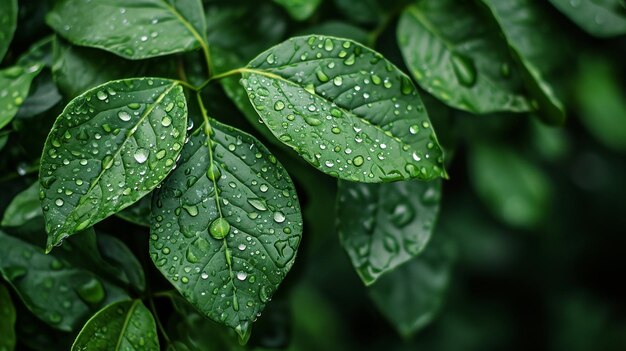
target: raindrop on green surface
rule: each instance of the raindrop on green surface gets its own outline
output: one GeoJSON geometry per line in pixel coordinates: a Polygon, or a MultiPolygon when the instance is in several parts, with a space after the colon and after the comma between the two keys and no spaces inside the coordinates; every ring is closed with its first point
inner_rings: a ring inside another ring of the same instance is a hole
{"type": "Polygon", "coordinates": [[[476,67],[471,59],[463,56],[457,55],[453,55],[451,59],[454,72],[460,84],[469,87],[474,85],[476,81],[477,76],[476,67]]]}
{"type": "Polygon", "coordinates": [[[211,222],[211,223],[209,227],[209,232],[212,237],[219,240],[223,239],[229,233],[230,229],[230,224],[226,219],[222,218],[218,218],[211,222]]]}
{"type": "Polygon", "coordinates": [[[77,291],[78,295],[86,302],[91,304],[95,304],[100,302],[104,299],[105,295],[104,287],[100,281],[95,278],[91,278],[91,279],[79,287],[77,291]]]}
{"type": "Polygon", "coordinates": [[[149,154],[149,150],[142,148],[140,148],[136,150],[134,154],[134,159],[140,164],[145,162],[148,158],[149,154]]]}

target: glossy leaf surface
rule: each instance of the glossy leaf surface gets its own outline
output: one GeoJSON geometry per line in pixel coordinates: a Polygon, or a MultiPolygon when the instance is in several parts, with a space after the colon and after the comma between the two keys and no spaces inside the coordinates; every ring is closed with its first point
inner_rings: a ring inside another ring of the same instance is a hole
{"type": "Polygon", "coordinates": [[[163,79],[139,78],[110,82],[88,91],[71,101],[56,121],[46,141],[41,162],[40,178],[42,203],[48,234],[48,250],[68,236],[90,226],[137,201],[160,183],[173,168],[184,143],[187,124],[187,108],[182,89],[178,82],[163,79]]]}
{"type": "Polygon", "coordinates": [[[13,38],[14,33],[16,28],[17,22],[18,7],[17,0],[4,0],[0,2],[0,63],[4,57],[13,38]]]}
{"type": "Polygon", "coordinates": [[[13,118],[17,113],[19,108],[27,97],[32,80],[41,72],[43,65],[39,63],[34,63],[25,67],[18,65],[0,70],[0,128],[2,128],[11,122],[13,118]]]}
{"type": "Polygon", "coordinates": [[[121,211],[116,213],[115,215],[129,222],[146,227],[150,227],[151,209],[151,205],[152,199],[151,192],[138,201],[126,208],[121,211]]]}
{"type": "Polygon", "coordinates": [[[0,232],[0,272],[5,280],[10,283],[29,310],[39,318],[56,329],[67,331],[75,330],[94,312],[102,306],[117,300],[125,298],[126,294],[120,289],[88,271],[70,264],[51,255],[45,255],[42,249],[19,239],[0,232]]]}
{"type": "Polygon", "coordinates": [[[127,350],[132,351],[160,351],[155,321],[151,313],[140,300],[117,302],[106,307],[97,313],[88,321],[80,332],[72,346],[72,351],[94,350],[109,351],[127,350]]]}
{"type": "Polygon", "coordinates": [[[441,195],[441,181],[428,182],[406,181],[383,184],[366,184],[340,181],[338,192],[338,229],[341,241],[360,277],[366,285],[372,284],[383,275],[394,270],[400,265],[420,254],[430,238],[438,212],[441,195]]]}
{"type": "Polygon", "coordinates": [[[621,0],[550,0],[551,3],[580,27],[591,34],[600,37],[607,37],[620,35],[626,33],[626,4],[621,0]]]}
{"type": "Polygon", "coordinates": [[[438,232],[421,255],[412,259],[378,280],[369,290],[370,296],[380,311],[402,336],[409,336],[422,328],[432,321],[440,309],[451,277],[451,271],[454,258],[454,248],[447,238],[438,237],[438,232]]]}
{"type": "Polygon", "coordinates": [[[342,179],[365,182],[391,181],[414,178],[421,179],[434,179],[445,175],[443,168],[443,155],[423,105],[413,84],[409,78],[379,54],[353,41],[323,36],[294,37],[266,51],[250,62],[243,72],[242,84],[246,87],[250,100],[266,125],[281,141],[295,150],[312,165],[325,173],[342,179]]]}
{"type": "Polygon", "coordinates": [[[150,254],[157,267],[193,306],[213,320],[235,329],[244,336],[293,264],[302,233],[302,220],[296,192],[288,174],[269,151],[253,137],[212,120],[210,126],[203,125],[193,134],[184,149],[178,166],[153,196],[150,254]],[[212,132],[208,138],[206,129],[212,132]]]}
{"type": "Polygon", "coordinates": [[[564,106],[555,93],[552,86],[547,79],[547,76],[557,63],[555,59],[554,50],[561,44],[552,42],[559,39],[553,35],[556,29],[551,24],[547,15],[543,13],[537,4],[530,0],[481,0],[487,7],[497,21],[512,52],[523,70],[525,84],[534,101],[531,102],[540,110],[540,116],[546,123],[558,125],[563,123],[565,119],[564,106]]]}
{"type": "Polygon", "coordinates": [[[36,182],[15,196],[5,211],[2,219],[1,226],[6,227],[14,227],[22,225],[36,217],[42,216],[41,204],[39,198],[39,184],[36,182]]]}
{"type": "Polygon", "coordinates": [[[500,145],[474,145],[470,153],[469,164],[470,180],[478,194],[495,215],[510,225],[521,227],[534,227],[547,214],[550,197],[550,185],[548,181],[538,168],[515,152],[500,145]]]}
{"type": "Polygon", "coordinates": [[[498,28],[489,16],[484,16],[479,7],[471,1],[437,0],[421,2],[408,7],[403,13],[398,25],[397,36],[404,59],[418,83],[426,90],[450,106],[475,113],[487,113],[497,111],[525,112],[531,109],[529,102],[524,94],[522,80],[515,63],[510,55],[507,43],[500,37],[498,28]]]}
{"type": "Polygon", "coordinates": [[[46,21],[58,34],[75,44],[103,49],[129,59],[143,59],[196,49],[201,45],[206,27],[200,0],[64,0],[59,2],[47,16],[46,21]]]}
{"type": "Polygon", "coordinates": [[[16,314],[15,308],[8,290],[1,282],[0,285],[0,350],[6,351],[10,351],[14,350],[16,342],[15,328],[16,314]]]}

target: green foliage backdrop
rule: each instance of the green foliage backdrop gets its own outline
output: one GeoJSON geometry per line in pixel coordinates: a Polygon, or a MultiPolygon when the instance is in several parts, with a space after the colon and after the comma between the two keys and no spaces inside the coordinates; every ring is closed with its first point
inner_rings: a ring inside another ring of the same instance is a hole
{"type": "Polygon", "coordinates": [[[622,0],[272,0],[0,0],[0,350],[294,350],[620,350],[626,347],[626,320],[621,268],[624,264],[626,115],[626,3],[622,0]]]}

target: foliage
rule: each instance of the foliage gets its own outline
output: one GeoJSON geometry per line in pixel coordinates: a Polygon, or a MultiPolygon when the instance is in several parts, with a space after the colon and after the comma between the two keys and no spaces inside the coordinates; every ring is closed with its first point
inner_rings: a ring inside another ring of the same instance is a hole
{"type": "Polygon", "coordinates": [[[625,240],[598,226],[624,228],[623,190],[626,113],[624,73],[626,5],[622,0],[549,0],[360,0],[48,0],[39,2],[0,0],[0,350],[352,350],[488,350],[493,349],[608,350],[624,348],[626,321],[609,313],[616,303],[603,300],[606,295],[624,296],[586,276],[578,280],[579,256],[592,268],[623,267],[623,259],[604,265],[593,260],[614,258],[625,240]],[[531,338],[519,331],[532,323],[531,338]]]}

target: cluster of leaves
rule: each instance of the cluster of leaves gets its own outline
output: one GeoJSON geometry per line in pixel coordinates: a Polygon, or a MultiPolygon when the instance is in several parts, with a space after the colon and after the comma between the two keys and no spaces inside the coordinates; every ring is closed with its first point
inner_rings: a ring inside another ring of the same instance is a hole
{"type": "MultiPolygon", "coordinates": [[[[322,255],[325,238],[335,232],[375,306],[402,335],[409,336],[429,324],[440,310],[457,256],[456,227],[438,225],[443,179],[461,143],[468,142],[468,175],[474,190],[498,219],[514,228],[533,229],[544,221],[551,199],[550,181],[525,151],[499,141],[511,131],[507,119],[523,120],[544,152],[557,158],[562,146],[560,133],[541,124],[564,124],[568,96],[565,61],[573,49],[556,22],[548,19],[557,9],[592,36],[609,37],[626,33],[625,7],[621,1],[551,1],[553,6],[526,0],[423,0],[417,1],[277,0],[270,2],[205,0],[51,0],[37,4],[0,1],[0,156],[1,186],[0,273],[14,294],[0,283],[0,350],[13,350],[17,341],[26,348],[50,350],[50,343],[74,350],[159,350],[243,349],[257,320],[292,267],[306,227],[310,235],[307,254],[322,255]],[[466,123],[475,114],[493,122],[479,129],[466,123]],[[165,326],[158,315],[169,317],[165,326]],[[155,304],[157,298],[171,302],[155,304]]],[[[624,126],[609,127],[625,109],[616,87],[601,83],[605,103],[581,99],[584,107],[606,119],[586,122],[611,147],[624,150],[624,126]]],[[[299,320],[291,349],[332,349],[322,343],[306,346],[307,338],[320,336],[319,326],[299,320]]],[[[291,300],[298,314],[307,315],[306,303],[320,299],[308,282],[294,290],[291,300]]],[[[596,72],[611,83],[611,72],[596,71],[580,78],[594,84],[596,72]]],[[[283,349],[265,339],[249,347],[283,349]]],[[[326,267],[308,263],[314,277],[326,267]]]]}

